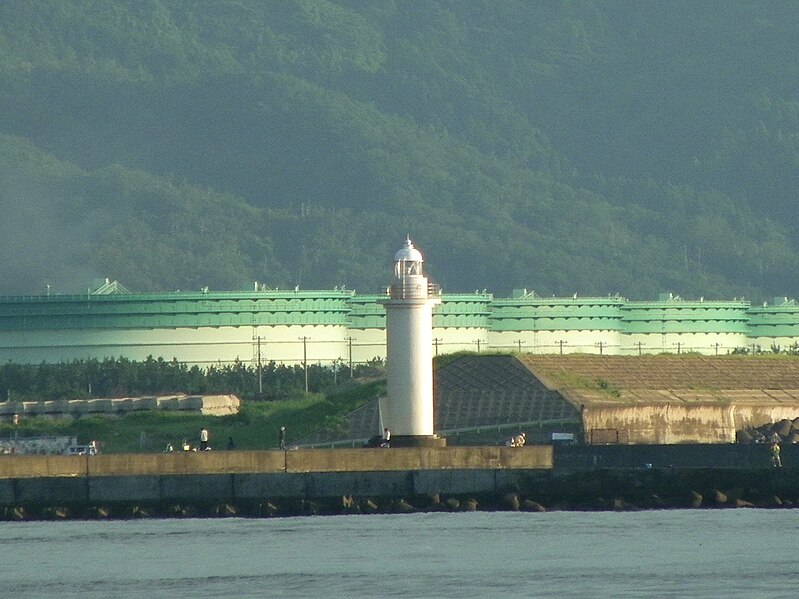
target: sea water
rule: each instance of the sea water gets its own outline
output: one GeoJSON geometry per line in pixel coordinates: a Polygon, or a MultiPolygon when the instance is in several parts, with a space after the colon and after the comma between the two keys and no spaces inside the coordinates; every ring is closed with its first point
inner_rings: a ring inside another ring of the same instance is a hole
{"type": "Polygon", "coordinates": [[[763,598],[799,596],[799,510],[728,509],[627,512],[565,512],[535,513],[489,512],[307,517],[267,519],[190,519],[0,523],[0,597],[57,597],[61,598],[162,597],[278,597],[282,598],[345,597],[560,597],[676,597],[763,598]]]}

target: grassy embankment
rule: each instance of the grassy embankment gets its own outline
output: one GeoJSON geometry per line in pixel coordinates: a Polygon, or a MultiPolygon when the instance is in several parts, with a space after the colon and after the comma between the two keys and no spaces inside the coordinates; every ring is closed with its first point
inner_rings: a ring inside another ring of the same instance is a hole
{"type": "MultiPolygon", "coordinates": [[[[233,438],[237,449],[253,450],[275,448],[278,443],[279,426],[286,426],[288,444],[292,443],[323,427],[332,428],[341,426],[344,415],[385,392],[385,380],[356,382],[324,394],[312,394],[294,399],[270,402],[243,402],[239,414],[218,417],[168,412],[153,412],[135,413],[121,417],[111,416],[95,416],[73,420],[54,420],[39,418],[22,418],[17,432],[21,436],[56,435],[75,435],[81,445],[94,439],[99,442],[104,453],[145,452],[160,452],[171,442],[177,451],[183,438],[193,445],[199,444],[199,430],[205,426],[210,432],[210,445],[215,449],[225,449],[229,436],[233,438]]],[[[2,424],[0,428],[0,436],[8,437],[14,434],[12,424],[2,424]]]]}

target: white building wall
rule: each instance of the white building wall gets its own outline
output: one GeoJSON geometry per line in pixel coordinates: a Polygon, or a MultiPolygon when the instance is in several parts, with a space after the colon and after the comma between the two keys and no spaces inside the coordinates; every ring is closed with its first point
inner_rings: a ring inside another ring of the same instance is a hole
{"type": "Polygon", "coordinates": [[[435,327],[432,332],[433,353],[440,355],[462,351],[478,351],[478,341],[479,339],[480,351],[486,351],[489,346],[487,329],[480,327],[446,328],[441,327],[435,327]]]}
{"type": "Polygon", "coordinates": [[[352,339],[352,360],[354,364],[359,364],[368,362],[375,359],[386,360],[386,329],[370,328],[368,329],[351,329],[347,332],[352,339]]]}
{"type": "Polygon", "coordinates": [[[554,331],[488,331],[488,337],[490,349],[498,351],[520,351],[524,353],[546,354],[569,353],[582,353],[611,355],[619,353],[621,342],[619,331],[603,330],[556,330],[554,331]]]}
{"type": "MultiPolygon", "coordinates": [[[[489,347],[486,328],[476,327],[450,328],[437,327],[433,329],[431,341],[434,356],[463,351],[477,351],[477,340],[480,339],[480,349],[484,351],[489,347]]],[[[352,359],[355,364],[367,362],[376,358],[386,360],[386,329],[378,329],[351,329],[348,334],[352,337],[352,359]]]]}
{"type": "Polygon", "coordinates": [[[77,359],[97,359],[125,357],[137,361],[145,360],[149,356],[204,366],[221,363],[231,363],[237,360],[247,363],[256,361],[258,341],[260,337],[262,363],[272,361],[288,363],[301,363],[303,359],[303,337],[307,338],[306,345],[308,363],[329,363],[337,359],[347,359],[347,331],[345,326],[282,326],[156,329],[138,330],[55,330],[0,332],[0,362],[32,363],[70,361],[77,359]]]}
{"type": "Polygon", "coordinates": [[[747,343],[747,335],[740,333],[651,333],[627,334],[622,336],[622,354],[627,355],[662,353],[681,353],[690,352],[708,355],[721,355],[730,353],[737,348],[745,347],[747,343]]]}

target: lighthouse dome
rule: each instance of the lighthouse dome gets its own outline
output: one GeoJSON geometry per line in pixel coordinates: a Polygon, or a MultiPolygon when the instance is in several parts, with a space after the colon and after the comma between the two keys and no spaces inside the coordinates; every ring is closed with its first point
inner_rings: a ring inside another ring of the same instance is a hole
{"type": "Polygon", "coordinates": [[[404,246],[395,254],[394,259],[395,262],[405,261],[408,262],[423,262],[423,257],[420,251],[416,249],[410,239],[408,238],[405,242],[404,246]]]}

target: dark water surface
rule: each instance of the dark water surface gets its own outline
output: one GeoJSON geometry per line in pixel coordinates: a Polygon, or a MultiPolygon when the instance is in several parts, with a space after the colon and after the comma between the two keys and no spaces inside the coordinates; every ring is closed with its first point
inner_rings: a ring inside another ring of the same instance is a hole
{"type": "Polygon", "coordinates": [[[760,598],[799,597],[799,510],[729,510],[676,510],[627,513],[591,512],[513,513],[448,513],[255,519],[88,521],[0,523],[0,597],[230,597],[581,597],[733,597],[760,598]]]}

